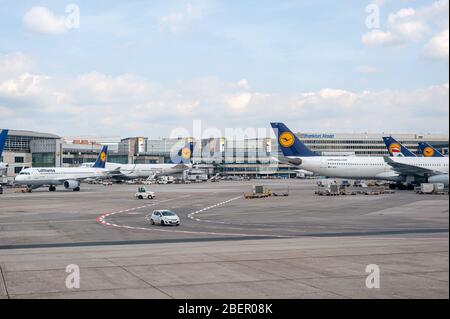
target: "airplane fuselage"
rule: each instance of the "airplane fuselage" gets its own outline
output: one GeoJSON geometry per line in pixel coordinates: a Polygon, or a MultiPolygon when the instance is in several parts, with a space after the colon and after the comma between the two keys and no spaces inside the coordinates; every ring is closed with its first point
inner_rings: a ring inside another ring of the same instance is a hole
{"type": "MultiPolygon", "coordinates": [[[[356,156],[342,157],[312,156],[313,157],[288,157],[301,160],[300,168],[313,172],[317,175],[339,178],[354,179],[367,179],[393,181],[398,182],[405,181],[405,177],[398,173],[385,161],[383,157],[354,157],[356,156]]],[[[429,169],[440,172],[444,175],[449,173],[449,162],[448,158],[442,158],[396,157],[394,161],[405,164],[429,169]]]]}
{"type": "Polygon", "coordinates": [[[121,164],[107,163],[106,166],[107,169],[112,170],[119,169],[121,174],[126,178],[132,179],[139,178],[147,178],[153,176],[170,175],[179,174],[188,169],[191,168],[191,164],[166,164],[168,163],[160,164],[121,164]]]}

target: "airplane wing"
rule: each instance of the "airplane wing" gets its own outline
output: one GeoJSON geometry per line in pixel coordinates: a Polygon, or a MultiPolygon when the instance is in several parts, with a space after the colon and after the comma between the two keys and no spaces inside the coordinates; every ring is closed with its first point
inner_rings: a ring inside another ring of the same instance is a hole
{"type": "Polygon", "coordinates": [[[185,169],[184,170],[189,168],[190,167],[185,164],[181,163],[176,165],[172,168],[181,170],[185,169]]]}
{"type": "Polygon", "coordinates": [[[389,157],[384,157],[385,162],[395,170],[398,174],[403,175],[427,176],[431,176],[438,175],[442,174],[442,172],[428,169],[426,168],[412,165],[401,163],[398,162],[389,157]]]}

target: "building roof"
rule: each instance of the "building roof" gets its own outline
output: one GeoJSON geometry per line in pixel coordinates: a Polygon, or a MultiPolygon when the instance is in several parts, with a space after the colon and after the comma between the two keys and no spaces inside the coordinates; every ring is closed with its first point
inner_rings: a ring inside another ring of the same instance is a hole
{"type": "Polygon", "coordinates": [[[9,130],[9,136],[13,136],[28,137],[36,138],[55,139],[60,139],[60,137],[54,134],[47,133],[43,133],[31,131],[21,130],[9,130]]]}
{"type": "Polygon", "coordinates": [[[383,143],[382,136],[392,136],[400,140],[437,140],[448,141],[450,135],[446,134],[416,134],[394,133],[314,133],[300,132],[295,134],[304,139],[347,139],[352,140],[356,139],[363,140],[379,140],[383,143]]]}

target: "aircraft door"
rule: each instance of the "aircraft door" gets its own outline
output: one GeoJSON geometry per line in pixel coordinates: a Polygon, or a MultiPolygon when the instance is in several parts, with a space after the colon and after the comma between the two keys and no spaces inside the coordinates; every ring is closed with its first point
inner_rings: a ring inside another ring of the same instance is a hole
{"type": "Polygon", "coordinates": [[[328,162],[327,158],[323,157],[320,162],[320,168],[323,169],[327,169],[328,167],[328,162]]]}

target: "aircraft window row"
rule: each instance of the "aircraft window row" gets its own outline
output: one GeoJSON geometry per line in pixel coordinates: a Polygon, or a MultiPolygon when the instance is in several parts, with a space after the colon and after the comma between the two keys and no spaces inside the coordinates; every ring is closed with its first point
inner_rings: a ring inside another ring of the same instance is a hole
{"type": "Polygon", "coordinates": [[[337,165],[354,166],[384,166],[383,164],[375,163],[353,163],[333,162],[329,162],[329,165],[337,165]]]}
{"type": "MultiPolygon", "coordinates": [[[[338,145],[308,145],[310,148],[324,150],[374,150],[384,150],[385,148],[386,147],[368,146],[358,146],[338,145]]],[[[415,149],[411,148],[410,147],[411,151],[415,151],[415,149]]]]}

